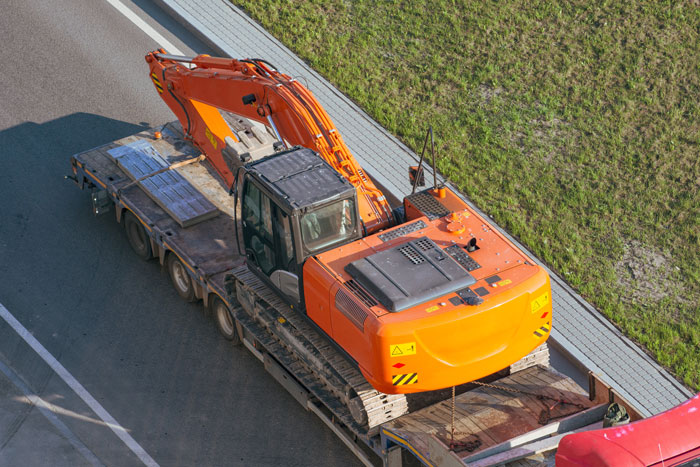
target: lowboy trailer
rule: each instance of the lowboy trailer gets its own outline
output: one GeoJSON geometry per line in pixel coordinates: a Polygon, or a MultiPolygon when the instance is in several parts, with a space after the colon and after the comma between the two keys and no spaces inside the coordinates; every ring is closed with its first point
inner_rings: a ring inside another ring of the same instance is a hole
{"type": "MultiPolygon", "coordinates": [[[[403,464],[446,465],[534,465],[550,461],[559,441],[565,434],[599,428],[609,403],[615,401],[624,406],[633,420],[640,418],[637,410],[591,373],[587,392],[548,365],[548,351],[545,344],[497,375],[450,390],[406,395],[386,395],[371,388],[350,358],[309,320],[293,309],[247,268],[236,244],[240,214],[232,201],[232,187],[226,186],[194,147],[184,139],[181,127],[176,122],[142,132],[78,154],[71,159],[74,180],[80,188],[90,190],[95,215],[114,210],[136,255],[145,260],[156,258],[167,269],[177,293],[187,301],[200,300],[211,309],[218,327],[225,338],[245,346],[304,408],[316,414],[365,465],[399,466],[403,464]]],[[[237,132],[244,151],[276,153],[274,135],[263,126],[229,115],[228,122],[237,132]]],[[[396,352],[411,352],[410,348],[397,348],[396,352]]]]}

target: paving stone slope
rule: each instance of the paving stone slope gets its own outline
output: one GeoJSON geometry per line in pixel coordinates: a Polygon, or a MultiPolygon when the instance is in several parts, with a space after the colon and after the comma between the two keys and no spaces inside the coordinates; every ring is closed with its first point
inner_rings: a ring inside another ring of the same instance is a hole
{"type": "MultiPolygon", "coordinates": [[[[330,115],[352,153],[369,174],[388,191],[400,199],[411,191],[406,174],[407,170],[397,170],[418,163],[416,154],[384,129],[361,109],[243,12],[225,0],[155,0],[167,11],[220,53],[237,58],[259,57],[268,60],[285,73],[303,80],[330,115]]],[[[548,269],[552,279],[552,295],[554,311],[553,329],[550,340],[582,366],[598,374],[624,397],[642,409],[643,415],[650,416],[668,409],[694,395],[631,341],[622,335],[614,326],[561,279],[548,269]]],[[[525,251],[528,251],[506,232],[495,226],[525,251]]],[[[432,180],[432,173],[428,170],[427,180],[432,180]]]]}

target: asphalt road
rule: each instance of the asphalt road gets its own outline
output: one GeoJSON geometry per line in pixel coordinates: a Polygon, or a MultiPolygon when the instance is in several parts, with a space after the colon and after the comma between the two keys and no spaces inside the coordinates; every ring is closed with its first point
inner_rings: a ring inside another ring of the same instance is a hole
{"type": "MultiPolygon", "coordinates": [[[[356,465],[357,460],[314,415],[303,410],[245,349],[232,347],[219,336],[212,320],[203,313],[201,305],[182,303],[159,264],[136,259],[112,213],[96,218],[91,213],[89,195],[62,178],[69,173],[70,155],[173,119],[149,82],[143,54],[159,46],[105,1],[72,1],[6,0],[0,18],[0,183],[0,304],[5,306],[160,465],[356,465]]],[[[0,465],[140,465],[140,461],[104,423],[4,321],[0,320],[0,361],[9,372],[0,373],[0,465]],[[58,424],[49,421],[27,398],[28,391],[53,404],[58,424]]],[[[207,53],[207,48],[148,2],[125,2],[185,53],[207,53]]]]}

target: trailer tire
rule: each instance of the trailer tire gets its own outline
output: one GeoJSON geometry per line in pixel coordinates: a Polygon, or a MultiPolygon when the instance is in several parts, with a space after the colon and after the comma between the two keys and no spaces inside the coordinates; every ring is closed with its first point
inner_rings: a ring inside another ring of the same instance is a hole
{"type": "Polygon", "coordinates": [[[127,238],[132,249],[138,257],[146,261],[151,259],[153,255],[150,239],[145,229],[139,220],[130,211],[126,211],[124,218],[124,226],[127,238]]]}
{"type": "Polygon", "coordinates": [[[214,295],[210,301],[210,308],[219,331],[224,338],[236,345],[240,344],[241,342],[236,329],[236,323],[229,309],[223,301],[218,296],[214,295]]]}
{"type": "Polygon", "coordinates": [[[186,267],[178,257],[174,253],[170,252],[167,261],[168,271],[174,287],[179,295],[187,302],[194,302],[196,298],[194,285],[192,279],[188,273],[186,267]]]}

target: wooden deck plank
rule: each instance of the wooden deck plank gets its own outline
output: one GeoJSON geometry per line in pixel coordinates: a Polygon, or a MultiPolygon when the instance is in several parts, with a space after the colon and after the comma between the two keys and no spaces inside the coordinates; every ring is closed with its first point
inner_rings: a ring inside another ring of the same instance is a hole
{"type": "MultiPolygon", "coordinates": [[[[425,453],[428,448],[428,440],[430,435],[433,435],[447,446],[451,437],[450,433],[450,425],[442,423],[431,423],[427,425],[413,420],[409,420],[400,428],[393,428],[390,431],[404,439],[415,448],[425,453]]],[[[455,441],[469,440],[478,429],[475,425],[470,426],[462,425],[461,426],[456,423],[456,434],[455,441]]],[[[485,445],[490,446],[497,444],[490,439],[485,439],[485,445]]],[[[482,438],[482,446],[484,441],[482,438]]]]}
{"type": "MultiPolygon", "coordinates": [[[[484,429],[484,426],[479,426],[475,423],[474,414],[467,413],[463,411],[455,404],[455,427],[457,431],[461,431],[466,435],[470,435],[475,434],[484,429]]],[[[448,401],[437,404],[440,409],[436,414],[449,426],[451,423],[451,401],[448,401]]],[[[493,442],[496,442],[496,440],[487,435],[488,439],[493,442]]],[[[485,413],[483,410],[478,413],[485,413]]]]}
{"type": "Polygon", "coordinates": [[[460,408],[465,412],[469,414],[473,414],[491,407],[497,405],[504,403],[509,397],[504,394],[500,391],[497,392],[492,390],[484,391],[480,388],[475,390],[466,392],[456,397],[456,406],[460,408]]]}
{"type": "MultiPolygon", "coordinates": [[[[459,413],[457,409],[456,410],[456,422],[465,427],[465,430],[469,430],[469,434],[477,434],[481,438],[483,442],[487,441],[486,445],[491,443],[496,444],[499,440],[492,435],[488,430],[489,426],[485,421],[487,418],[475,416],[474,414],[469,414],[463,417],[457,417],[459,413]]],[[[488,412],[480,411],[479,413],[488,415],[488,412]]]]}
{"type": "MultiPolygon", "coordinates": [[[[491,387],[482,386],[457,396],[455,402],[455,441],[468,440],[472,434],[478,437],[482,444],[475,452],[495,446],[519,435],[541,428],[539,421],[540,413],[548,407],[546,400],[539,400],[537,395],[545,395],[578,403],[582,400],[588,401],[566,376],[542,367],[532,367],[501,379],[493,384],[528,393],[524,394],[491,387]]],[[[414,445],[427,446],[430,434],[448,446],[451,427],[451,401],[447,400],[405,416],[388,423],[385,427],[390,430],[394,428],[402,429],[414,445]]],[[[560,416],[554,408],[551,417],[560,416]]]]}
{"type": "Polygon", "coordinates": [[[477,424],[469,417],[460,418],[460,423],[463,428],[463,433],[470,435],[477,435],[481,439],[483,447],[488,447],[499,443],[489,435],[489,433],[483,431],[483,427],[481,427],[477,424]]]}
{"type": "Polygon", "coordinates": [[[579,404],[588,407],[593,405],[582,389],[571,380],[560,374],[557,378],[547,377],[543,374],[539,374],[534,376],[542,382],[542,388],[537,391],[545,396],[549,396],[555,399],[562,400],[575,404],[579,404]]]}
{"type": "Polygon", "coordinates": [[[475,415],[472,419],[478,424],[484,427],[484,431],[495,441],[502,442],[524,431],[528,431],[539,426],[533,415],[530,411],[526,411],[518,404],[510,405],[506,404],[490,412],[485,412],[475,415]]]}
{"type": "MultiPolygon", "coordinates": [[[[437,410],[431,414],[434,418],[435,422],[440,424],[440,428],[433,433],[440,439],[447,439],[451,433],[451,429],[452,425],[451,421],[451,411],[449,410],[437,410]]],[[[468,417],[461,417],[455,409],[455,416],[454,420],[455,424],[455,432],[460,435],[456,439],[464,438],[473,435],[479,431],[479,427],[472,423],[468,417]]]]}

